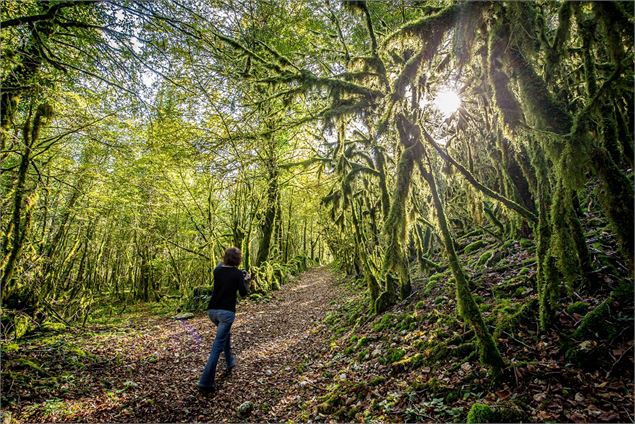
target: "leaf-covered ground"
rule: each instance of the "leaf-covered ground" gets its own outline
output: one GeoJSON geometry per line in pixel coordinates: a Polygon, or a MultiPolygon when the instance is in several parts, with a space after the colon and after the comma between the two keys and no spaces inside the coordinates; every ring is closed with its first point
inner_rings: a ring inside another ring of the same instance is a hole
{"type": "MultiPolygon", "coordinates": [[[[66,421],[115,422],[324,421],[463,422],[473,403],[483,403],[507,412],[505,421],[544,422],[633,422],[633,301],[628,297],[611,300],[607,314],[579,338],[570,336],[594,307],[623,281],[618,264],[606,255],[594,259],[607,265],[595,274],[598,296],[576,294],[578,300],[562,306],[550,331],[539,333],[535,319],[536,295],[533,286],[535,267],[529,240],[496,245],[496,240],[462,239],[462,259],[472,277],[473,289],[485,320],[496,335],[501,352],[510,365],[502,379],[494,384],[478,361],[472,332],[456,316],[453,288],[447,269],[414,280],[414,294],[381,317],[370,316],[363,283],[347,280],[341,284],[326,268],[312,269],[278,291],[265,303],[240,303],[232,335],[239,366],[232,376],[220,378],[216,396],[199,395],[195,386],[206,359],[215,329],[203,313],[188,321],[177,321],[150,313],[109,326],[92,325],[81,331],[55,333],[12,348],[3,347],[3,409],[19,422],[66,421]]],[[[225,366],[221,358],[219,373],[225,366]]]]}
{"type": "MultiPolygon", "coordinates": [[[[572,290],[573,300],[563,294],[562,305],[548,331],[540,333],[536,319],[537,294],[534,288],[536,267],[530,240],[501,242],[489,237],[469,237],[459,241],[462,261],[471,277],[472,289],[486,322],[496,337],[500,351],[509,365],[499,382],[493,382],[479,362],[472,331],[457,317],[454,288],[449,270],[426,271],[427,276],[414,278],[414,294],[382,316],[374,318],[366,313],[367,300],[361,283],[356,297],[326,319],[331,335],[330,351],[306,379],[319,378],[327,372],[333,377],[309,397],[299,418],[305,420],[416,422],[465,422],[471,406],[477,403],[493,406],[500,422],[633,422],[635,406],[633,376],[633,286],[617,256],[610,249],[611,242],[603,232],[594,239],[598,246],[592,250],[596,271],[590,280],[594,290],[572,290]],[[575,335],[589,312],[603,309],[598,307],[611,291],[622,294],[607,302],[606,313],[591,320],[586,332],[575,335]]],[[[414,266],[411,275],[420,275],[414,266]]]]}
{"type": "Polygon", "coordinates": [[[239,364],[231,376],[223,377],[224,357],[219,364],[218,392],[213,396],[198,394],[196,383],[204,366],[216,329],[203,313],[186,322],[148,315],[117,327],[117,332],[110,327],[90,326],[78,334],[40,339],[5,354],[5,362],[9,367],[3,370],[3,409],[17,421],[149,422],[218,421],[278,421],[298,414],[304,400],[297,389],[312,384],[300,378],[312,366],[318,352],[328,345],[328,337],[324,331],[323,316],[338,305],[345,292],[327,269],[319,268],[307,272],[279,291],[267,303],[243,303],[238,306],[237,317],[232,330],[233,347],[239,364]]]}

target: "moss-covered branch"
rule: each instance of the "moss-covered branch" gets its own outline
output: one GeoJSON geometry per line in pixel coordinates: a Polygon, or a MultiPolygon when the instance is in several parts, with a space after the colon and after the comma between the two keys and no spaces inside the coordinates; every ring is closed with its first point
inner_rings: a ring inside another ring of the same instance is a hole
{"type": "Polygon", "coordinates": [[[464,177],[470,184],[487,196],[500,202],[510,209],[516,212],[529,221],[533,223],[537,221],[536,216],[531,212],[519,204],[492,190],[478,181],[474,175],[439,146],[429,134],[423,129],[424,139],[441,155],[443,159],[451,163],[464,177]]]}

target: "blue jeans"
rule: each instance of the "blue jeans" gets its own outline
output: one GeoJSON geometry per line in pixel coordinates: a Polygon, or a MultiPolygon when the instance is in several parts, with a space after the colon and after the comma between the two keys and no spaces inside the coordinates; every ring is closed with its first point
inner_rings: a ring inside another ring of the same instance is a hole
{"type": "Polygon", "coordinates": [[[231,354],[230,333],[231,327],[235,318],[235,313],[230,311],[218,309],[209,309],[208,314],[211,320],[217,327],[217,331],[206,366],[199,380],[198,386],[202,388],[212,388],[214,385],[215,374],[217,365],[221,352],[224,351],[228,369],[235,365],[235,359],[231,354]]]}

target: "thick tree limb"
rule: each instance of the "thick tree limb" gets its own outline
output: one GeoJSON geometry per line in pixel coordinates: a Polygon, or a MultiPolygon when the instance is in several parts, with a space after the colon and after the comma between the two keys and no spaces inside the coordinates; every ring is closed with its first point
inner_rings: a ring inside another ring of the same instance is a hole
{"type": "Polygon", "coordinates": [[[425,129],[423,129],[424,139],[441,155],[443,159],[449,162],[463,175],[466,180],[485,195],[502,203],[522,216],[529,221],[533,223],[537,222],[536,216],[531,212],[522,206],[510,199],[509,199],[494,191],[478,181],[468,170],[454,159],[437,144],[435,140],[431,137],[425,129]]]}
{"type": "Polygon", "coordinates": [[[23,16],[15,18],[8,19],[4,21],[0,22],[0,29],[12,27],[42,21],[54,19],[57,14],[61,9],[65,8],[98,3],[101,0],[75,0],[73,1],[63,2],[52,5],[45,13],[36,15],[23,16]]]}

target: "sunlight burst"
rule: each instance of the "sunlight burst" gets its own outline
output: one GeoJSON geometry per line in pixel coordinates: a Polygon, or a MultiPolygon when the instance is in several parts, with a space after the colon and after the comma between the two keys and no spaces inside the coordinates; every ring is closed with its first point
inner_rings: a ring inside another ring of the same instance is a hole
{"type": "Polygon", "coordinates": [[[454,89],[447,87],[443,87],[438,91],[436,96],[433,102],[434,105],[446,118],[453,114],[460,107],[461,103],[461,99],[458,93],[454,89]]]}

